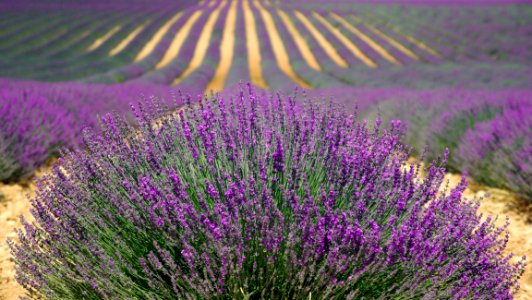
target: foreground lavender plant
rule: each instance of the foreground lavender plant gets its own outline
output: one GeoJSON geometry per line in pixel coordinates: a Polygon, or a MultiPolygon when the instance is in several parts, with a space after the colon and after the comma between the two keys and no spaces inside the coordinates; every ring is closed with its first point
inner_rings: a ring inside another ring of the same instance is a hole
{"type": "Polygon", "coordinates": [[[24,222],[24,229],[19,231],[19,242],[9,242],[17,267],[17,279],[32,296],[48,299],[310,299],[371,299],[383,297],[398,299],[511,299],[518,286],[517,280],[523,272],[525,259],[513,262],[503,254],[508,238],[505,227],[495,227],[493,218],[482,219],[477,213],[478,203],[463,200],[461,195],[466,186],[465,180],[447,194],[437,192],[443,180],[445,158],[432,164],[423,178],[419,172],[419,166],[406,164],[408,154],[398,141],[400,122],[394,122],[391,129],[382,129],[379,120],[371,129],[335,105],[297,104],[293,97],[258,97],[251,88],[249,93],[241,92],[230,100],[214,97],[175,115],[161,114],[167,109],[156,103],[134,107],[139,129],[117,117],[109,114],[102,118],[103,130],[100,135],[88,130],[84,136],[89,149],[69,153],[54,168],[52,174],[42,179],[32,211],[37,223],[24,222]]]}

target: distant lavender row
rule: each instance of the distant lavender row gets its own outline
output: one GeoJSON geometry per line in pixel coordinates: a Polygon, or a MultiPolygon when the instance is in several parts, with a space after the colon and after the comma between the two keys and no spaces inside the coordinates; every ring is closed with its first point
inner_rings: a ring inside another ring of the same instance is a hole
{"type": "Polygon", "coordinates": [[[457,166],[462,166],[467,169],[470,175],[480,181],[495,186],[500,186],[519,193],[532,200],[532,101],[527,102],[513,102],[501,103],[502,111],[492,119],[477,123],[465,132],[460,145],[456,151],[454,161],[457,166]]]}
{"type": "MultiPolygon", "coordinates": [[[[502,61],[530,61],[532,54],[529,41],[530,29],[526,24],[531,12],[530,6],[510,5],[482,6],[466,5],[462,6],[448,5],[418,5],[359,5],[352,2],[335,3],[322,2],[311,4],[304,1],[298,4],[289,4],[283,1],[288,10],[295,8],[300,10],[325,11],[332,10],[343,16],[350,22],[355,21],[357,27],[362,31],[369,25],[378,28],[381,32],[398,41],[418,55],[426,54],[424,50],[419,49],[416,45],[405,39],[406,36],[415,38],[443,55],[443,61],[481,61],[485,62],[502,61]],[[355,16],[357,20],[352,20],[350,16],[355,16]]],[[[379,37],[370,32],[364,32],[373,39],[379,40],[379,37]]],[[[354,38],[353,41],[360,45],[365,45],[354,38]]],[[[370,53],[372,49],[366,49],[364,53],[370,53]]],[[[380,41],[383,46],[388,44],[380,41]]],[[[429,56],[430,60],[436,58],[429,56]]]]}
{"type": "Polygon", "coordinates": [[[526,25],[532,11],[529,6],[506,6],[464,6],[451,6],[433,7],[429,6],[415,7],[405,6],[393,9],[373,8],[366,7],[356,10],[356,14],[364,18],[369,17],[372,21],[388,26],[393,26],[404,32],[412,32],[423,41],[429,41],[436,50],[447,49],[446,58],[452,61],[479,61],[483,62],[506,61],[514,61],[529,62],[532,57],[529,38],[530,28],[526,25]],[[470,20],[480,20],[474,23],[470,20]]]}
{"type": "Polygon", "coordinates": [[[312,92],[311,97],[319,94],[330,95],[342,103],[358,107],[365,115],[375,117],[379,111],[386,120],[397,119],[405,120],[408,129],[405,136],[405,141],[420,153],[428,146],[428,156],[433,157],[448,147],[451,152],[449,166],[451,170],[467,173],[479,182],[493,186],[506,188],[532,199],[532,191],[530,187],[532,180],[532,129],[530,117],[532,106],[532,91],[519,89],[499,90],[481,90],[447,89],[417,91],[398,88],[378,89],[365,89],[341,88],[312,92]]]}
{"type": "MultiPolygon", "coordinates": [[[[276,6],[261,5],[269,12],[282,39],[293,71],[297,76],[288,76],[279,68],[262,15],[252,0],[251,7],[260,39],[261,64],[265,83],[275,89],[292,88],[296,81],[305,82],[316,88],[344,85],[361,86],[399,86],[411,88],[432,88],[444,86],[476,87],[526,87],[532,84],[530,61],[532,57],[528,21],[531,11],[530,7],[517,5],[497,6],[365,5],[349,3],[323,2],[311,5],[304,1],[299,6],[284,2],[276,6]],[[301,35],[315,58],[316,65],[304,58],[286,24],[279,17],[279,6],[297,31],[294,36],[301,35]],[[314,33],[313,26],[331,46],[327,48],[314,33]],[[300,20],[294,12],[293,7],[306,16],[307,22],[300,20]],[[338,53],[339,59],[324,50],[332,48],[338,53]],[[363,55],[354,50],[353,45],[361,51],[363,55]],[[368,57],[374,64],[360,57],[368,57]],[[338,38],[338,32],[346,38],[338,38]]],[[[32,1],[15,2],[9,13],[2,12],[0,18],[6,17],[5,28],[0,28],[0,56],[6,58],[0,64],[0,76],[52,81],[83,79],[90,82],[108,83],[129,81],[170,84],[182,75],[195,51],[199,35],[205,28],[206,21],[222,1],[211,7],[164,1],[138,6],[136,2],[125,10],[115,9],[124,3],[109,3],[100,0],[86,4],[79,1],[67,4],[57,1],[48,1],[29,12],[17,6],[28,6],[32,1]],[[201,17],[193,25],[178,54],[162,65],[160,63],[178,33],[198,9],[202,11],[201,17]],[[117,25],[122,25],[119,30],[94,51],[86,51],[87,46],[117,25]],[[119,54],[110,56],[109,52],[136,28],[143,28],[119,54]],[[152,51],[141,59],[136,59],[141,51],[160,29],[164,29],[152,51]],[[33,16],[31,12],[61,13],[54,17],[33,16]],[[175,22],[163,27],[179,10],[183,13],[175,22]]],[[[212,78],[219,60],[218,51],[228,7],[221,11],[210,42],[208,53],[189,77],[182,80],[183,84],[195,89],[205,88],[212,78]]],[[[231,65],[230,75],[226,80],[227,85],[235,84],[237,79],[249,80],[247,62],[236,54],[231,65]]],[[[243,10],[239,1],[237,31],[240,45],[237,53],[245,52],[246,25],[243,21],[243,10]]]]}
{"type": "Polygon", "coordinates": [[[97,122],[97,115],[111,111],[122,112],[129,112],[128,103],[138,101],[142,95],[149,96],[153,95],[170,100],[171,98],[170,88],[152,85],[133,85],[129,84],[108,86],[93,84],[50,84],[0,79],[0,136],[0,181],[8,181],[21,179],[31,175],[33,171],[57,153],[62,146],[73,147],[80,145],[82,139],[80,134],[83,128],[95,126],[97,122]]]}

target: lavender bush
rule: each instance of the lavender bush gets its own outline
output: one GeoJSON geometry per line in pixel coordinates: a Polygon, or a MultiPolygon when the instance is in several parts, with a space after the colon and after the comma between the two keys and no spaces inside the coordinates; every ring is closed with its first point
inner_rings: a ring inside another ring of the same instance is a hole
{"type": "Polygon", "coordinates": [[[355,299],[383,297],[401,299],[511,299],[525,263],[503,255],[508,236],[503,235],[507,226],[495,227],[493,217],[481,218],[477,213],[478,204],[461,198],[466,185],[465,179],[448,193],[437,193],[443,180],[445,158],[430,165],[425,176],[420,175],[419,166],[406,163],[408,154],[398,141],[398,121],[389,129],[381,128],[379,119],[373,127],[358,121],[341,107],[326,103],[319,105],[306,101],[299,105],[292,96],[259,96],[250,88],[249,93],[239,92],[229,99],[218,96],[189,106],[187,110],[171,114],[158,102],[140,104],[133,108],[139,127],[111,114],[102,117],[102,133],[87,130],[84,135],[88,149],[68,153],[39,184],[39,190],[33,202],[34,225],[24,221],[24,229],[19,231],[19,242],[9,242],[17,267],[17,279],[32,296],[49,299],[176,299],[355,299]]]}

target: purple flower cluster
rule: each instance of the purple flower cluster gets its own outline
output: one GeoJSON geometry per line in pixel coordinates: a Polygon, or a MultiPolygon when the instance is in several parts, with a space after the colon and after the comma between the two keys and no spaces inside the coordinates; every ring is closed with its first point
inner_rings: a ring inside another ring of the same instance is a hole
{"type": "Polygon", "coordinates": [[[70,299],[130,298],[139,299],[264,299],[352,299],[380,297],[434,299],[511,299],[525,263],[503,254],[508,237],[505,226],[497,227],[491,217],[483,218],[477,214],[478,204],[461,198],[466,182],[445,193],[438,193],[444,177],[446,156],[430,165],[423,176],[418,166],[406,163],[409,154],[398,140],[397,121],[391,129],[382,128],[378,119],[374,126],[359,122],[342,107],[329,103],[299,102],[292,96],[257,94],[250,87],[249,92],[240,91],[229,97],[218,96],[188,105],[185,110],[169,114],[165,105],[158,102],[142,103],[132,108],[138,127],[112,114],[103,116],[101,134],[88,130],[83,133],[88,149],[68,153],[39,184],[37,196],[32,200],[35,225],[24,221],[24,229],[19,231],[19,241],[10,243],[17,267],[17,280],[35,297],[70,299]]]}
{"type": "Polygon", "coordinates": [[[169,88],[155,85],[117,85],[109,86],[94,84],[68,83],[62,84],[51,84],[23,81],[0,79],[0,181],[10,181],[24,179],[32,174],[35,169],[41,166],[48,160],[58,154],[61,147],[76,147],[82,143],[81,134],[83,128],[97,126],[97,114],[112,111],[124,112],[128,110],[128,103],[137,100],[146,91],[161,98],[170,99],[171,93],[169,88]]]}
{"type": "Polygon", "coordinates": [[[74,139],[74,127],[75,121],[73,117],[64,107],[53,101],[49,101],[42,96],[20,93],[7,89],[0,89],[0,145],[0,180],[24,177],[40,166],[54,154],[57,153],[59,147],[74,139]]]}

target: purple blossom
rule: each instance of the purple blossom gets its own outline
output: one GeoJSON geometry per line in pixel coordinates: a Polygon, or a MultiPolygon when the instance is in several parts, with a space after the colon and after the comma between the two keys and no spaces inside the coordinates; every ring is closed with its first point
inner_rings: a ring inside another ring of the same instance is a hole
{"type": "MultiPolygon", "coordinates": [[[[66,83],[51,84],[3,79],[0,82],[0,150],[0,181],[11,181],[29,178],[36,169],[42,166],[49,160],[59,155],[59,151],[63,146],[69,149],[83,145],[83,139],[82,130],[86,127],[92,127],[97,126],[99,114],[111,111],[123,112],[128,109],[127,103],[137,100],[144,90],[163,98],[171,99],[170,89],[166,87],[153,85],[135,85],[129,84],[109,86],[94,84],[66,83]]],[[[103,115],[103,121],[109,123],[109,135],[116,138],[119,134],[117,127],[110,115],[103,115]]],[[[111,144],[116,147],[121,146],[116,141],[111,144]]]]}

